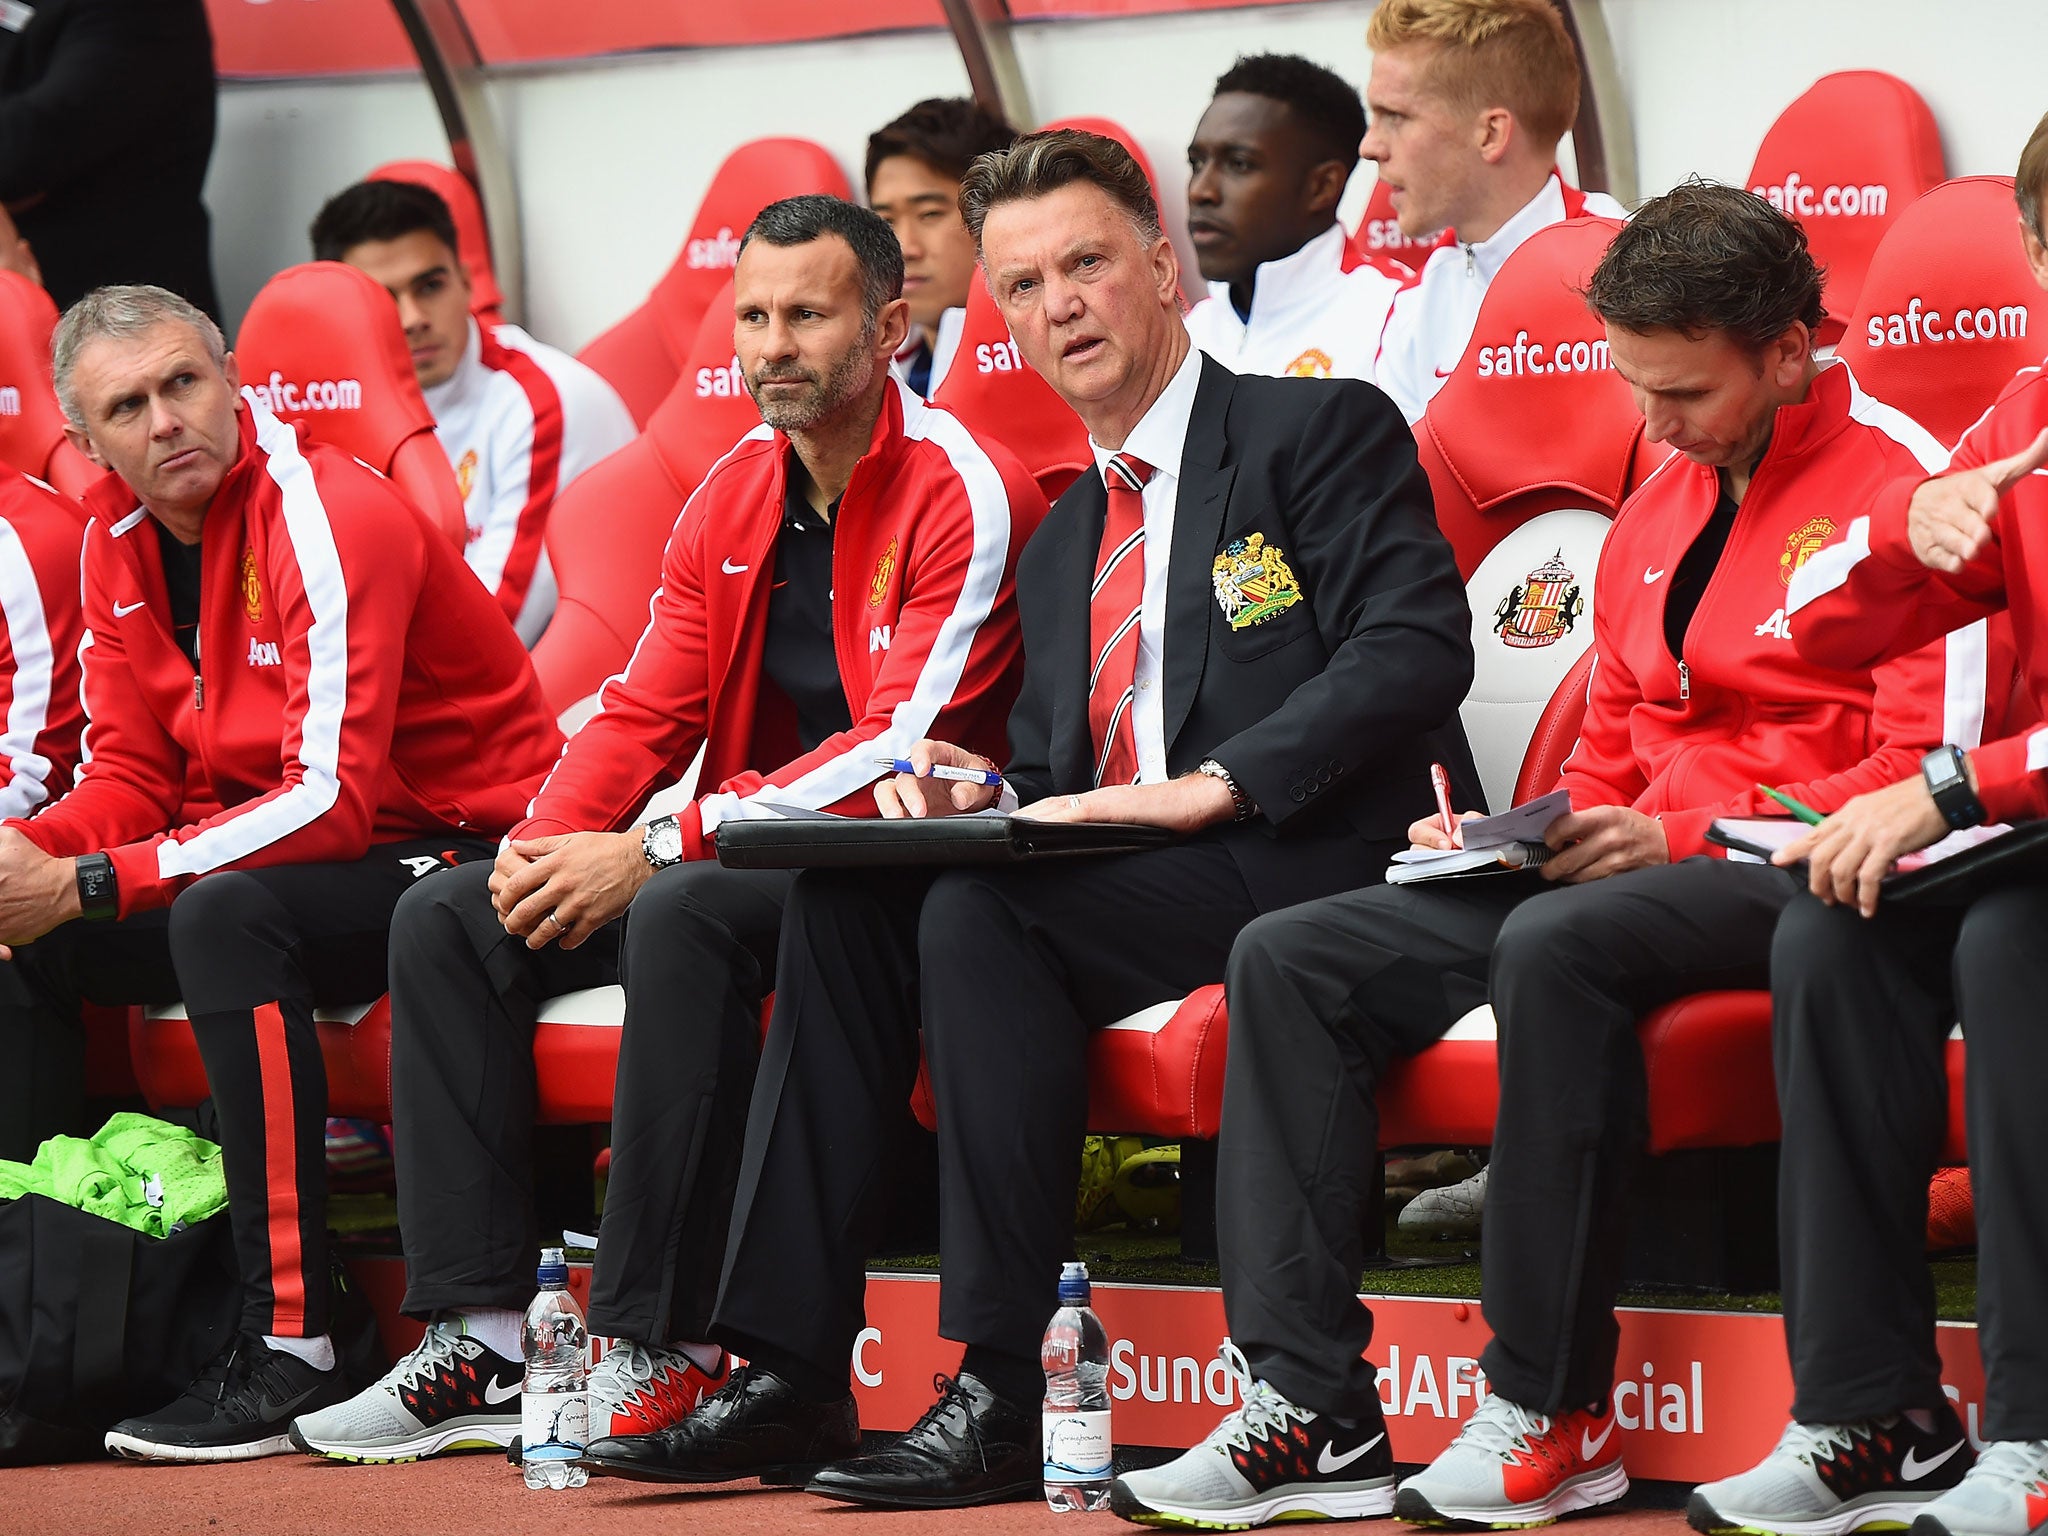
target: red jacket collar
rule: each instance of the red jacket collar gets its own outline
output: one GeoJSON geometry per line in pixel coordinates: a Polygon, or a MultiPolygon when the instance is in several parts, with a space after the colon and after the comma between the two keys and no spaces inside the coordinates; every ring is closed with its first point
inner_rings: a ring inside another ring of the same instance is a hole
{"type": "MultiPolygon", "coordinates": [[[[90,515],[110,527],[142,508],[141,499],[119,474],[109,470],[87,490],[82,499],[90,515]]],[[[237,416],[237,428],[240,439],[240,453],[225,475],[207,512],[210,521],[224,494],[230,494],[235,484],[247,471],[257,451],[253,413],[245,401],[237,416]]]]}
{"type": "MultiPolygon", "coordinates": [[[[848,491],[874,473],[889,473],[905,445],[905,410],[903,398],[906,388],[891,376],[885,383],[881,404],[866,451],[856,463],[848,485],[848,491]]],[[[793,449],[785,432],[775,430],[772,437],[777,449],[773,489],[778,499],[786,493],[787,469],[793,449]]]]}

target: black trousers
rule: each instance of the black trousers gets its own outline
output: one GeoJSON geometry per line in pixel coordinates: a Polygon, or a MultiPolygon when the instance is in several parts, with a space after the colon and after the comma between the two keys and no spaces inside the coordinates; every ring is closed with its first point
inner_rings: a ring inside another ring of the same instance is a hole
{"type": "Polygon", "coordinates": [[[1628,1171],[1646,1141],[1646,1079],[1634,1024],[1646,1010],[1695,990],[1766,986],[1772,924],[1796,886],[1782,871],[1703,858],[1575,886],[1551,887],[1532,875],[1363,890],[1271,915],[1245,931],[1231,957],[1231,1046],[1219,1156],[1219,1233],[1228,1324],[1253,1369],[1302,1405],[1345,1416],[1367,1411],[1374,1373],[1360,1358],[1371,1337],[1371,1315],[1358,1303],[1367,1181],[1377,1176],[1375,1091],[1388,1062],[1431,1043],[1465,1011],[1490,998],[1499,1031],[1501,1098],[1491,1161],[1483,1254],[1485,1315],[1495,1335],[1481,1361],[1494,1389],[1539,1412],[1603,1401],[1611,1383],[1628,1171]]]}
{"type": "Polygon", "coordinates": [[[401,1227],[409,1272],[404,1310],[418,1316],[465,1305],[522,1308],[531,1300],[538,1235],[531,1188],[531,1145],[537,1093],[532,1040],[539,1004],[558,993],[622,981],[627,1001],[613,1105],[613,1156],[588,1317],[594,1332],[649,1342],[707,1337],[756,1061],[761,1005],[774,986],[774,953],[791,874],[691,862],[658,871],[622,917],[570,952],[554,944],[535,951],[504,931],[490,902],[486,868],[438,874],[406,897],[392,925],[393,1097],[401,1227]]]}
{"type": "Polygon", "coordinates": [[[492,856],[487,841],[448,836],[381,844],[356,863],[287,865],[209,874],[186,888],[167,909],[108,924],[73,921],[17,952],[13,966],[0,966],[0,1011],[32,1013],[42,1028],[77,1031],[81,1002],[114,1005],[184,1001],[205,1067],[219,1126],[232,1229],[245,1290],[243,1327],[272,1335],[320,1335],[330,1325],[324,1150],[327,1086],[312,1010],[372,1002],[385,991],[387,937],[393,908],[425,871],[492,856]]]}
{"type": "Polygon", "coordinates": [[[717,1336],[741,1354],[763,1347],[805,1360],[822,1374],[843,1375],[861,1324],[865,1269],[885,1206],[886,1141],[916,1080],[920,1022],[938,1113],[943,1281],[939,1331],[949,1339],[1034,1356],[1055,1303],[1060,1261],[1072,1253],[1072,1219],[1087,1105],[1086,1043],[1091,1029],[1221,978],[1233,938],[1258,912],[1229,854],[1216,840],[1198,837],[1173,848],[1116,858],[930,874],[810,871],[797,881],[784,927],[776,1005],[750,1115],[739,1199],[716,1318],[717,1336]]]}
{"type": "Polygon", "coordinates": [[[2040,1085],[2048,1079],[2048,1036],[2041,1014],[2048,973],[2048,883],[1999,889],[1961,909],[1881,908],[1872,920],[1801,895],[1780,918],[1773,954],[1775,1067],[1784,1132],[1779,1214],[1788,1342],[1795,1378],[1794,1418],[1809,1422],[1850,1422],[1941,1402],[1933,1288],[1924,1257],[1927,1187],[1945,1136],[1948,1103],[1943,1044],[1958,1011],[1967,1031],[1967,1144],[1979,1232],[1977,1317],[1987,1387],[1981,1435],[1987,1440],[2048,1439],[2048,1314],[2040,1296],[2048,1274],[2048,1119],[2041,1112],[2040,1085]]]}

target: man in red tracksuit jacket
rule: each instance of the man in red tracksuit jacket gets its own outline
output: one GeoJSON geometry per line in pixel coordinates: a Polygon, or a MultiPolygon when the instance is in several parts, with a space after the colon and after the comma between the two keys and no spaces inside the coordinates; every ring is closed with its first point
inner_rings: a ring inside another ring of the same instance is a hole
{"type": "Polygon", "coordinates": [[[1021,648],[1012,590],[1015,559],[1046,507],[1023,467],[891,378],[888,364],[907,329],[900,246],[878,215],[835,198],[808,195],[770,206],[747,231],[735,273],[735,352],[766,421],[719,460],[684,508],[670,539],[648,626],[624,672],[604,685],[598,713],[573,737],[496,866],[439,873],[407,896],[393,925],[393,1098],[410,1313],[430,1321],[421,1346],[355,1401],[297,1422],[299,1443],[337,1458],[388,1462],[518,1435],[519,1314],[531,1295],[536,1219],[527,1180],[535,1090],[531,1040],[539,1002],[553,994],[624,981],[625,1011],[613,1110],[613,1156],[589,1311],[591,1331],[615,1340],[592,1374],[589,1435],[651,1432],[682,1416],[727,1374],[723,1352],[706,1343],[738,1168],[764,999],[771,990],[789,871],[724,869],[714,855],[721,825],[802,810],[874,815],[873,784],[923,736],[953,732],[996,751],[1021,677],[1021,648]],[[702,750],[696,798],[636,828],[650,794],[675,784],[702,750]]]}
{"type": "MultiPolygon", "coordinates": [[[[1760,1467],[1696,1491],[1690,1514],[1700,1527],[1815,1532],[1824,1520],[1910,1522],[1917,1536],[2024,1536],[2048,1518],[2048,1316],[2040,1301],[2048,1260],[2048,1130],[2039,1098],[2048,1063],[2040,1000],[2048,989],[2048,887],[2038,862],[1952,902],[1892,905],[1878,888],[1894,859],[1962,828],[2048,817],[2048,729],[2036,723],[1981,744],[1955,732],[1887,785],[1852,800],[1780,859],[1809,858],[1808,887],[1780,916],[1772,956],[1775,1062],[1784,1139],[1779,1197],[1787,1340],[1795,1389],[1792,1424],[1760,1467]],[[1967,1477],[1922,1477],[1932,1454],[1901,1470],[1867,1450],[1895,1438],[1897,1424],[1941,1412],[1946,1401],[1923,1243],[1927,1181],[1950,1129],[1947,1040],[1959,1018],[1967,1037],[1966,1128],[1978,1233],[1978,1319],[1985,1383],[1976,1464],[1967,1477]],[[1787,1463],[1804,1454],[1809,1465],[1851,1467],[1876,1461],[1888,1475],[1787,1499],[1787,1463]]],[[[1841,535],[1801,570],[1788,594],[1798,649],[1824,665],[1863,666],[2009,611],[2036,717],[2048,695],[2048,545],[2048,371],[2024,368],[1959,444],[1947,476],[1907,475],[1846,509],[1841,535]]],[[[2015,185],[2024,248],[2037,282],[2048,288],[2043,198],[2048,195],[2048,117],[2023,152],[2015,185]]]]}
{"type": "Polygon", "coordinates": [[[161,288],[97,289],[67,312],[55,339],[55,378],[75,443],[112,471],[92,492],[84,552],[84,764],[73,792],[30,819],[0,826],[0,944],[16,946],[3,981],[16,1006],[41,1006],[51,1028],[77,1028],[78,1004],[184,1001],[205,1064],[224,1149],[232,1228],[246,1294],[240,1329],[184,1398],[111,1431],[108,1449],[149,1460],[225,1461],[285,1450],[291,1413],[344,1398],[362,1374],[338,1363],[330,1330],[322,1146],[326,1085],[312,1008],[370,1001],[383,991],[388,920],[399,895],[426,871],[488,855],[545,771],[561,741],[522,649],[492,597],[464,574],[457,553],[381,478],[341,453],[309,446],[247,395],[210,319],[161,288]],[[219,810],[187,823],[180,814],[199,789],[219,810]]]}
{"type": "MultiPolygon", "coordinates": [[[[78,598],[80,550],[86,515],[76,502],[13,468],[0,464],[0,723],[0,817],[23,818],[70,789],[78,759],[84,715],[79,689],[78,648],[84,625],[78,598]]],[[[81,1129],[83,1087],[77,1034],[43,1028],[35,1016],[0,1002],[0,1057],[10,1064],[0,1081],[0,1158],[26,1161],[49,1135],[81,1129]]]]}
{"type": "MultiPolygon", "coordinates": [[[[1621,510],[1600,556],[1593,607],[1596,655],[1581,735],[1560,779],[1572,809],[1547,834],[1554,854],[1539,872],[1370,888],[1264,917],[1238,937],[1227,976],[1232,1028],[1219,1146],[1218,1232],[1229,1332],[1267,1394],[1262,1430],[1309,1415],[1306,1486],[1280,1489],[1294,1461],[1253,1445],[1245,1505],[1292,1507],[1311,1497],[1431,1524],[1526,1525],[1618,1499],[1627,1487],[1611,1403],[1628,1173],[1645,1140],[1646,1084],[1634,1024],[1657,1004],[1701,990],[1765,987],[1772,925],[1795,888],[1780,870],[1717,858],[1703,837],[1713,816],[1762,813],[1761,781],[1829,810],[1914,764],[1950,720],[1981,712],[1987,666],[1981,630],[1874,671],[1836,672],[1800,658],[1785,628],[1786,582],[1842,509],[1900,475],[1938,468],[1945,456],[1926,431],[1863,395],[1843,363],[1815,364],[1810,339],[1821,317],[1819,276],[1798,226],[1741,190],[1692,184],[1649,203],[1613,238],[1587,295],[1645,415],[1647,435],[1678,450],[1621,510]],[[1493,1334],[1481,1362],[1491,1390],[1450,1448],[1395,1491],[1390,1466],[1367,1483],[1348,1452],[1384,1428],[1368,1346],[1372,1316],[1356,1302],[1363,1168],[1377,1168],[1373,1090],[1386,1063],[1430,1045],[1467,1011],[1491,1002],[1499,1033],[1500,1099],[1485,1197],[1484,1312],[1493,1334]]],[[[1178,1463],[1123,1479],[1115,1508],[1218,1517],[1178,1463]]],[[[1449,846],[1434,816],[1410,829],[1418,844],[1449,846]]]]}

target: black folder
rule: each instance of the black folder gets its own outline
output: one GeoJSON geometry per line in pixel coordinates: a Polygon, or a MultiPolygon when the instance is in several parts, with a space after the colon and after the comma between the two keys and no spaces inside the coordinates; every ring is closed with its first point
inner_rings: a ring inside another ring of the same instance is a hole
{"type": "Polygon", "coordinates": [[[1143,851],[1168,845],[1174,836],[1163,828],[1140,825],[1050,822],[1005,815],[971,815],[920,819],[832,818],[769,819],[725,821],[717,828],[716,845],[720,863],[735,868],[779,868],[978,864],[1143,851]]]}
{"type": "MultiPolygon", "coordinates": [[[[1905,867],[1886,877],[1881,886],[1882,902],[1915,902],[1939,906],[1964,904],[1996,886],[2032,879],[2048,879],[2048,821],[2035,821],[1998,829],[1982,829],[1981,839],[1925,863],[1908,854],[1905,867]]],[[[1788,818],[1725,818],[1714,821],[1707,834],[1709,842],[1768,859],[1789,832],[1804,829],[1788,818]]],[[[1804,863],[1792,867],[1804,877],[1804,863]]]]}

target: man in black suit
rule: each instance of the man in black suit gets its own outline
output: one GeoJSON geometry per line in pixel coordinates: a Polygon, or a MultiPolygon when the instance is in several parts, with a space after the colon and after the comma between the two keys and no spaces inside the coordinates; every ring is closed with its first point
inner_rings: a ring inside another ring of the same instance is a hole
{"type": "MultiPolygon", "coordinates": [[[[593,1443],[590,1460],[622,1475],[707,1482],[846,1455],[858,1436],[847,1376],[885,1184],[884,1141],[916,1079],[920,1020],[938,1107],[944,1276],[940,1331],[968,1345],[960,1369],[916,1427],[884,1451],[824,1467],[810,1490],[854,1502],[923,1507],[966,1505],[1035,1493],[1040,1482],[1038,1349],[1070,1238],[1087,1098],[1086,1044],[1091,1029],[1221,978],[1234,935],[1260,913],[1377,879],[1429,803],[1433,757],[1472,777],[1456,713],[1473,671],[1466,598],[1399,413],[1375,388],[1356,382],[1236,377],[1193,350],[1179,315],[1177,266],[1142,171],[1112,140],[1064,131],[978,158],[963,183],[962,206],[1018,348],[1087,423],[1097,458],[1025,549],[1017,581],[1027,664],[1000,801],[1046,819],[1151,824],[1181,835],[1162,849],[1099,859],[949,871],[810,871],[795,884],[778,959],[778,996],[753,1103],[715,1333],[751,1365],[663,1435],[593,1443]]],[[[957,746],[926,740],[908,751],[920,771],[877,786],[884,814],[922,816],[983,809],[997,790],[928,776],[931,766],[994,767],[957,746]]]]}

